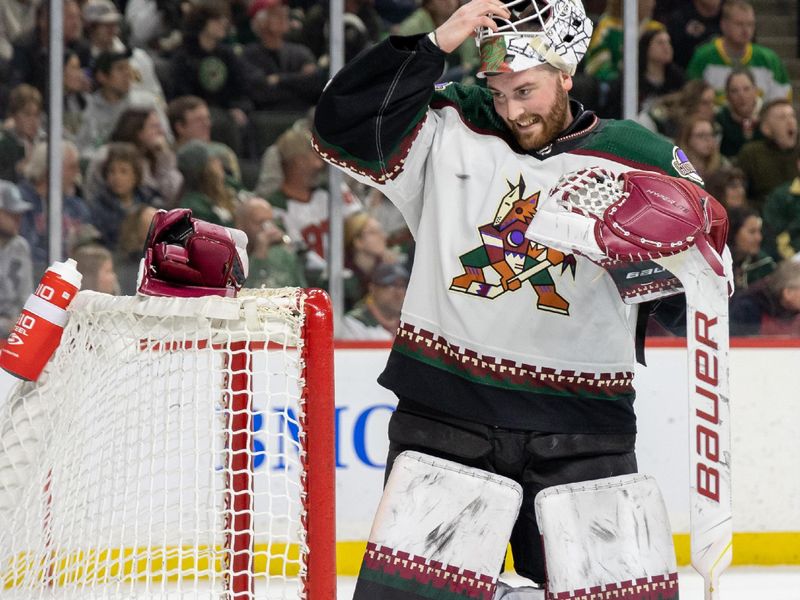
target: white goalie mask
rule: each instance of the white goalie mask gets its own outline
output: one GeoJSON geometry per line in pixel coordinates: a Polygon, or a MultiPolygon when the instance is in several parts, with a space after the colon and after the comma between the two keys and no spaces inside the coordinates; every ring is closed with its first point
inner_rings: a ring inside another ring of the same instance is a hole
{"type": "Polygon", "coordinates": [[[587,17],[581,0],[509,0],[504,3],[512,15],[509,19],[493,16],[498,28],[496,32],[484,26],[478,29],[477,42],[480,48],[481,60],[478,76],[508,72],[518,72],[543,64],[549,64],[570,75],[574,75],[578,64],[587,50],[594,26],[587,17]]]}

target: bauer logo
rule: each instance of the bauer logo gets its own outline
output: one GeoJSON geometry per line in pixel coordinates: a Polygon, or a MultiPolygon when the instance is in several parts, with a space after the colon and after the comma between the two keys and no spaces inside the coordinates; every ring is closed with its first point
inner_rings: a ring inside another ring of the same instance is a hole
{"type": "Polygon", "coordinates": [[[694,354],[694,366],[698,382],[693,393],[703,398],[697,398],[694,405],[706,407],[707,411],[697,407],[696,414],[698,421],[695,430],[698,459],[695,478],[697,492],[715,502],[720,502],[720,443],[719,430],[720,426],[719,413],[719,374],[718,345],[715,338],[718,331],[712,331],[718,324],[718,318],[710,318],[698,310],[695,319],[695,340],[699,344],[694,354]]]}
{"type": "Polygon", "coordinates": [[[658,267],[648,268],[643,270],[637,271],[632,271],[626,274],[625,279],[635,279],[643,277],[647,277],[653,275],[666,271],[665,267],[659,266],[658,267]]]}

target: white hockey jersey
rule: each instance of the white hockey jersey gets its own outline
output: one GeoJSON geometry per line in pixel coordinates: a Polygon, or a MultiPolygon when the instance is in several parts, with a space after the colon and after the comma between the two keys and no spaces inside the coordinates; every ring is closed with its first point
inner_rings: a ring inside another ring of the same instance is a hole
{"type": "Polygon", "coordinates": [[[402,212],[416,241],[415,258],[398,332],[387,368],[379,381],[398,394],[432,410],[500,426],[560,432],[635,432],[635,417],[632,409],[637,307],[624,304],[608,272],[580,256],[566,255],[526,239],[524,233],[540,206],[553,201],[547,193],[563,173],[597,165],[613,172],[635,169],[694,173],[684,154],[667,141],[631,122],[603,121],[573,102],[574,123],[551,145],[535,153],[518,148],[494,110],[487,90],[454,84],[434,87],[437,49],[421,38],[410,49],[397,46],[415,39],[393,39],[372,50],[372,56],[347,69],[330,83],[317,109],[315,144],[322,157],[363,181],[379,188],[402,212]],[[359,93],[358,105],[343,99],[359,93]]]}

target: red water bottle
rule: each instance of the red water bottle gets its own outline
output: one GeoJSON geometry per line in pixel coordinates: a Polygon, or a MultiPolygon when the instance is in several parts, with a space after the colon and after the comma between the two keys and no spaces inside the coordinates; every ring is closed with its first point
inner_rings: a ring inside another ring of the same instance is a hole
{"type": "Polygon", "coordinates": [[[34,293],[28,298],[16,323],[12,329],[5,346],[0,353],[0,367],[20,379],[35,381],[59,345],[63,331],[68,319],[67,308],[79,291],[82,278],[74,259],[68,259],[64,262],[55,262],[46,271],[34,293]]]}

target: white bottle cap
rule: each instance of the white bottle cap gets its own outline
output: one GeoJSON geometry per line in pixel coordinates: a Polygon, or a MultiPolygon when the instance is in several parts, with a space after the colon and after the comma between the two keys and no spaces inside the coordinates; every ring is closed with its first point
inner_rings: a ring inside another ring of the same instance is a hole
{"type": "Polygon", "coordinates": [[[82,279],[82,274],[77,269],[77,264],[75,260],[71,258],[69,258],[62,262],[55,261],[48,269],[48,271],[53,271],[68,283],[80,290],[82,279]]]}

